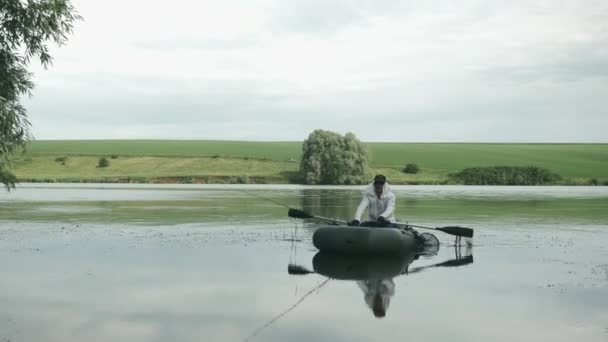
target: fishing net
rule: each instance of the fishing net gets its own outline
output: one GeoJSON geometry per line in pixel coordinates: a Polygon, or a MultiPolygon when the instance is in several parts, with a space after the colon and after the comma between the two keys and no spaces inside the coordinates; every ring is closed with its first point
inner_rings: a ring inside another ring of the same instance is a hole
{"type": "Polygon", "coordinates": [[[424,241],[424,249],[425,253],[429,253],[431,254],[436,253],[439,249],[440,242],[439,241],[433,234],[427,233],[426,232],[419,235],[424,241]]]}

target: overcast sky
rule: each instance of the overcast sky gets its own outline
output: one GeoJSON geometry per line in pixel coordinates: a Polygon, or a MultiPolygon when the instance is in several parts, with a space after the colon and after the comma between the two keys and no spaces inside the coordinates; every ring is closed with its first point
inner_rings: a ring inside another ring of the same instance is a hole
{"type": "Polygon", "coordinates": [[[111,138],[301,140],[318,127],[341,132],[352,131],[364,141],[592,142],[608,142],[608,1],[499,1],[263,0],[223,1],[81,0],[74,2],[83,18],[67,45],[54,50],[55,63],[47,72],[35,66],[37,88],[28,103],[35,139],[88,139],[111,138]]]}

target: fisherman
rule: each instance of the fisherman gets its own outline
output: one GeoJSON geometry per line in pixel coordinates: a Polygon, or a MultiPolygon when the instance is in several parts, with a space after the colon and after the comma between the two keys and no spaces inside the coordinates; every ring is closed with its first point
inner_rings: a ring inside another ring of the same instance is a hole
{"type": "Polygon", "coordinates": [[[386,177],[382,175],[376,175],[372,183],[368,186],[364,192],[363,197],[357,209],[354,219],[348,224],[351,226],[357,226],[361,225],[361,218],[365,210],[368,209],[368,222],[363,223],[364,226],[379,226],[383,227],[390,226],[391,223],[395,221],[394,213],[395,209],[396,198],[395,194],[391,191],[389,183],[386,181],[386,177]]]}

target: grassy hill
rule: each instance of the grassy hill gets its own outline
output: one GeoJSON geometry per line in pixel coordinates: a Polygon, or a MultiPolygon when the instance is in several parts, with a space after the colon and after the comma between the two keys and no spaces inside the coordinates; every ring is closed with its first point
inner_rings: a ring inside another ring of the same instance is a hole
{"type": "MultiPolygon", "coordinates": [[[[16,159],[15,172],[23,181],[122,181],[145,182],[242,182],[289,183],[297,173],[301,151],[301,142],[194,141],[162,140],[85,140],[81,141],[35,141],[29,145],[26,154],[16,159]],[[109,158],[110,166],[106,168],[96,168],[97,162],[102,155],[109,158]],[[58,157],[67,157],[67,161],[63,164],[54,160],[58,157]]],[[[608,181],[608,144],[494,144],[472,143],[368,143],[371,165],[375,172],[386,174],[393,183],[412,183],[429,184],[446,183],[447,175],[467,167],[504,165],[513,166],[533,165],[547,168],[563,176],[565,184],[587,184],[592,177],[602,182],[608,181]],[[423,170],[417,175],[402,174],[399,170],[407,163],[417,163],[423,170]]]]}

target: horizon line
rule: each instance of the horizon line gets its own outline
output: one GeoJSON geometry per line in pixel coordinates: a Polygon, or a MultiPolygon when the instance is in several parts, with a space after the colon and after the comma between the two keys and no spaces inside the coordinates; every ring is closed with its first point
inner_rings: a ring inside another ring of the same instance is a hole
{"type": "MultiPolygon", "coordinates": [[[[168,139],[140,138],[119,138],[113,139],[94,138],[90,139],[32,139],[26,143],[45,141],[125,141],[196,141],[219,142],[240,142],[263,143],[300,143],[304,140],[255,140],[219,139],[176,139],[172,138],[168,139]]],[[[375,143],[398,144],[582,144],[608,144],[608,142],[563,142],[532,142],[528,141],[512,142],[498,141],[494,142],[488,141],[369,141],[359,140],[364,143],[375,143]]]]}

